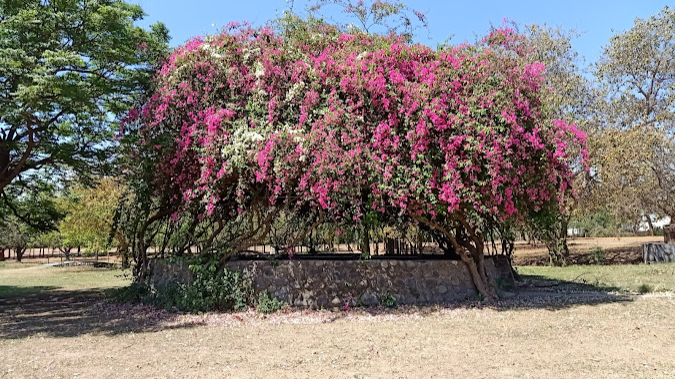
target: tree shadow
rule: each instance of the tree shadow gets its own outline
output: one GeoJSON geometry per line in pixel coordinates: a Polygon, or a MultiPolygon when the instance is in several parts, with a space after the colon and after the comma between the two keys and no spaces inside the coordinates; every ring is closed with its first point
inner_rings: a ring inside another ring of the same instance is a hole
{"type": "MultiPolygon", "coordinates": [[[[523,310],[543,309],[551,311],[558,311],[579,306],[591,306],[614,303],[629,303],[635,300],[634,294],[620,292],[620,288],[604,285],[598,282],[591,282],[583,280],[577,282],[573,281],[555,280],[544,276],[534,275],[522,275],[522,281],[516,282],[514,286],[507,286],[499,289],[500,298],[496,301],[490,302],[484,301],[477,296],[457,301],[436,303],[432,302],[409,305],[401,305],[394,307],[375,306],[367,307],[354,307],[355,311],[362,312],[371,316],[386,315],[409,314],[413,312],[422,316],[428,316],[447,311],[466,309],[490,309],[500,311],[523,310]]],[[[346,316],[347,312],[342,311],[337,313],[329,322],[338,321],[346,316]]]]}
{"type": "Polygon", "coordinates": [[[486,304],[487,307],[498,310],[515,310],[544,309],[552,311],[561,310],[583,305],[597,305],[613,303],[625,303],[634,301],[635,295],[624,292],[618,287],[611,286],[598,282],[594,282],[583,279],[570,281],[555,279],[540,275],[521,275],[522,281],[518,282],[511,288],[500,291],[502,296],[499,301],[492,304],[486,304]]]}
{"type": "Polygon", "coordinates": [[[1,286],[0,293],[11,293],[13,296],[0,298],[0,339],[16,339],[34,336],[63,337],[74,337],[85,334],[95,334],[112,335],[136,332],[156,331],[164,328],[164,323],[172,323],[172,328],[198,327],[199,323],[185,323],[175,322],[179,314],[141,305],[106,302],[110,290],[93,289],[89,290],[62,290],[56,287],[23,287],[1,286]]]}
{"type": "MultiPolygon", "coordinates": [[[[64,290],[50,286],[28,287],[0,286],[0,339],[15,339],[36,336],[59,337],[74,337],[86,334],[114,335],[127,333],[148,332],[170,329],[188,328],[207,324],[198,319],[181,318],[181,313],[171,312],[152,306],[108,301],[113,290],[94,289],[84,290],[64,290]]],[[[348,312],[338,311],[326,322],[334,322],[346,317],[348,313],[355,312],[372,315],[408,315],[412,312],[422,316],[463,309],[491,309],[499,311],[541,309],[556,311],[583,305],[595,305],[632,302],[636,296],[619,292],[617,288],[606,286],[599,283],[554,280],[544,276],[524,275],[524,281],[516,283],[514,287],[500,289],[501,298],[495,302],[485,302],[476,297],[460,301],[444,303],[425,303],[392,307],[377,306],[371,307],[356,307],[348,312]]]]}
{"type": "Polygon", "coordinates": [[[583,274],[571,281],[567,280],[554,279],[543,275],[528,274],[528,275],[521,274],[522,281],[515,284],[520,288],[536,288],[551,289],[566,292],[583,292],[608,293],[613,293],[622,290],[618,287],[608,285],[597,280],[595,281],[589,280],[583,277],[583,274]]]}

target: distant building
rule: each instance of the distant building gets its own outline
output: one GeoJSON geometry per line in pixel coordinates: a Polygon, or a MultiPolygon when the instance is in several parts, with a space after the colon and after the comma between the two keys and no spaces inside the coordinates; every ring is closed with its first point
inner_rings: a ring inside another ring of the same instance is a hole
{"type": "MultiPolygon", "coordinates": [[[[669,225],[671,221],[669,217],[665,217],[661,219],[655,221],[655,217],[651,217],[652,221],[652,224],[655,229],[663,228],[664,226],[669,225]]],[[[649,226],[646,217],[643,216],[643,220],[639,223],[638,227],[638,231],[640,232],[644,232],[649,231],[649,226]]]]}
{"type": "Polygon", "coordinates": [[[577,237],[582,235],[583,230],[579,228],[568,228],[567,231],[567,236],[570,237],[577,237]]]}

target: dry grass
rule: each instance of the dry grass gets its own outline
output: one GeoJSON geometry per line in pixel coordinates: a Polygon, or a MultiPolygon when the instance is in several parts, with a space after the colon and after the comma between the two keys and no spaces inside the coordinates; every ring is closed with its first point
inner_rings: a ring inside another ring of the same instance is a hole
{"type": "Polygon", "coordinates": [[[675,374],[673,337],[675,304],[672,298],[648,296],[629,303],[609,303],[576,306],[553,311],[544,308],[526,309],[477,309],[473,308],[435,309],[383,318],[356,315],[327,322],[314,322],[291,316],[280,324],[260,317],[235,324],[206,321],[195,326],[179,323],[172,328],[163,327],[148,331],[108,333],[97,332],[65,337],[38,334],[28,338],[0,340],[0,346],[7,354],[0,365],[0,377],[156,378],[271,378],[518,378],[672,378],[675,374]]]}
{"type": "MultiPolygon", "coordinates": [[[[633,237],[581,238],[568,239],[568,244],[572,257],[582,263],[586,263],[588,254],[599,248],[605,252],[611,263],[638,263],[641,259],[641,245],[650,242],[663,242],[663,237],[655,236],[656,237],[645,236],[643,237],[633,237]]],[[[515,265],[542,265],[548,262],[548,254],[544,245],[540,244],[533,246],[524,241],[519,241],[515,244],[514,261],[515,265]]],[[[25,254],[23,262],[28,264],[51,263],[63,261],[65,257],[57,251],[48,257],[39,257],[39,250],[35,249],[25,254]]],[[[100,256],[99,261],[121,264],[121,255],[113,254],[106,256],[100,256]]],[[[347,245],[336,245],[334,253],[351,253],[360,251],[350,251],[347,245]]],[[[71,257],[72,260],[94,260],[94,256],[85,256],[77,257],[74,253],[71,257]]],[[[251,250],[269,253],[270,247],[255,246],[251,250]]],[[[379,244],[378,249],[380,253],[384,252],[384,244],[379,244]]],[[[375,246],[371,243],[371,250],[375,251],[375,246]]],[[[0,262],[0,269],[4,263],[0,262]]]]}
{"type": "MultiPolygon", "coordinates": [[[[633,236],[631,237],[613,237],[591,238],[568,238],[568,244],[572,252],[589,252],[598,247],[606,249],[626,248],[640,246],[645,243],[656,242],[663,242],[663,236],[633,236]]],[[[530,246],[526,241],[518,241],[516,244],[516,253],[524,256],[531,255],[536,255],[546,253],[546,249],[544,245],[530,246]]]]}
{"type": "MultiPolygon", "coordinates": [[[[655,236],[656,237],[647,236],[645,237],[628,237],[584,238],[568,239],[568,245],[573,261],[580,263],[588,263],[589,254],[600,248],[606,256],[608,263],[619,264],[630,264],[639,263],[642,259],[642,252],[641,247],[643,243],[663,242],[663,237],[655,236]]],[[[514,252],[514,264],[521,266],[524,265],[543,265],[547,264],[549,260],[549,256],[545,246],[541,244],[533,246],[523,241],[517,241],[514,252]]]]}

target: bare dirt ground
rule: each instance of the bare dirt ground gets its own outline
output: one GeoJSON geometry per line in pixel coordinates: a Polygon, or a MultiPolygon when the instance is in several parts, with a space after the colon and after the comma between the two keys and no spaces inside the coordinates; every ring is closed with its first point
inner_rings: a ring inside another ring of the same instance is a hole
{"type": "Polygon", "coordinates": [[[496,306],[477,308],[472,306],[411,308],[394,311],[374,310],[345,313],[293,311],[266,317],[251,313],[192,316],[173,316],[139,307],[118,307],[81,300],[67,310],[51,308],[69,295],[61,294],[47,306],[6,309],[2,312],[0,348],[5,354],[0,364],[0,378],[371,378],[675,378],[674,344],[675,328],[675,299],[666,294],[640,296],[629,300],[577,299],[574,304],[558,305],[550,299],[535,299],[538,306],[525,306],[514,300],[496,306]],[[47,318],[51,320],[39,326],[28,318],[47,318]]]}
{"type": "MultiPolygon", "coordinates": [[[[644,237],[622,237],[592,238],[582,238],[568,239],[568,246],[570,250],[571,262],[577,264],[588,264],[592,253],[600,248],[604,255],[607,264],[634,264],[642,262],[642,244],[654,242],[663,242],[663,236],[646,236],[644,237]]],[[[549,256],[545,246],[541,244],[533,246],[524,241],[517,241],[515,247],[513,260],[514,265],[522,266],[529,265],[547,265],[549,262],[549,256]]]]}
{"type": "Polygon", "coordinates": [[[642,295],[596,291],[582,291],[560,287],[524,287],[499,303],[488,305],[477,302],[440,306],[359,309],[346,312],[289,310],[266,316],[254,312],[187,315],[171,313],[144,306],[112,303],[104,300],[103,289],[121,285],[125,280],[112,272],[92,269],[0,266],[0,287],[5,286],[0,302],[0,378],[454,378],[675,378],[675,298],[671,292],[642,295]]]}

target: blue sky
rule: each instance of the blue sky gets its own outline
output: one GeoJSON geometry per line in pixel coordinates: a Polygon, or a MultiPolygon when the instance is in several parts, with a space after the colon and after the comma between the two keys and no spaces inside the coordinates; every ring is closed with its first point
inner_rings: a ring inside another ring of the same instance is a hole
{"type": "MultiPolygon", "coordinates": [[[[577,30],[584,34],[574,41],[574,47],[589,62],[595,61],[613,34],[630,29],[636,17],[645,18],[660,11],[669,1],[643,0],[619,0],[609,1],[587,0],[548,1],[544,0],[501,1],[495,0],[410,0],[403,2],[427,15],[429,20],[429,32],[420,31],[416,37],[416,41],[433,47],[451,37],[454,43],[475,41],[475,35],[483,35],[492,24],[501,25],[502,19],[507,18],[520,24],[537,23],[577,30]]],[[[194,36],[215,33],[230,21],[248,21],[255,25],[263,25],[268,20],[279,16],[287,6],[286,0],[130,0],[141,5],[148,15],[144,24],[162,21],[167,25],[173,38],[172,45],[179,45],[194,36]]],[[[302,0],[296,0],[296,9],[307,3],[302,0]]],[[[339,8],[325,8],[333,12],[338,13],[339,8]]]]}

